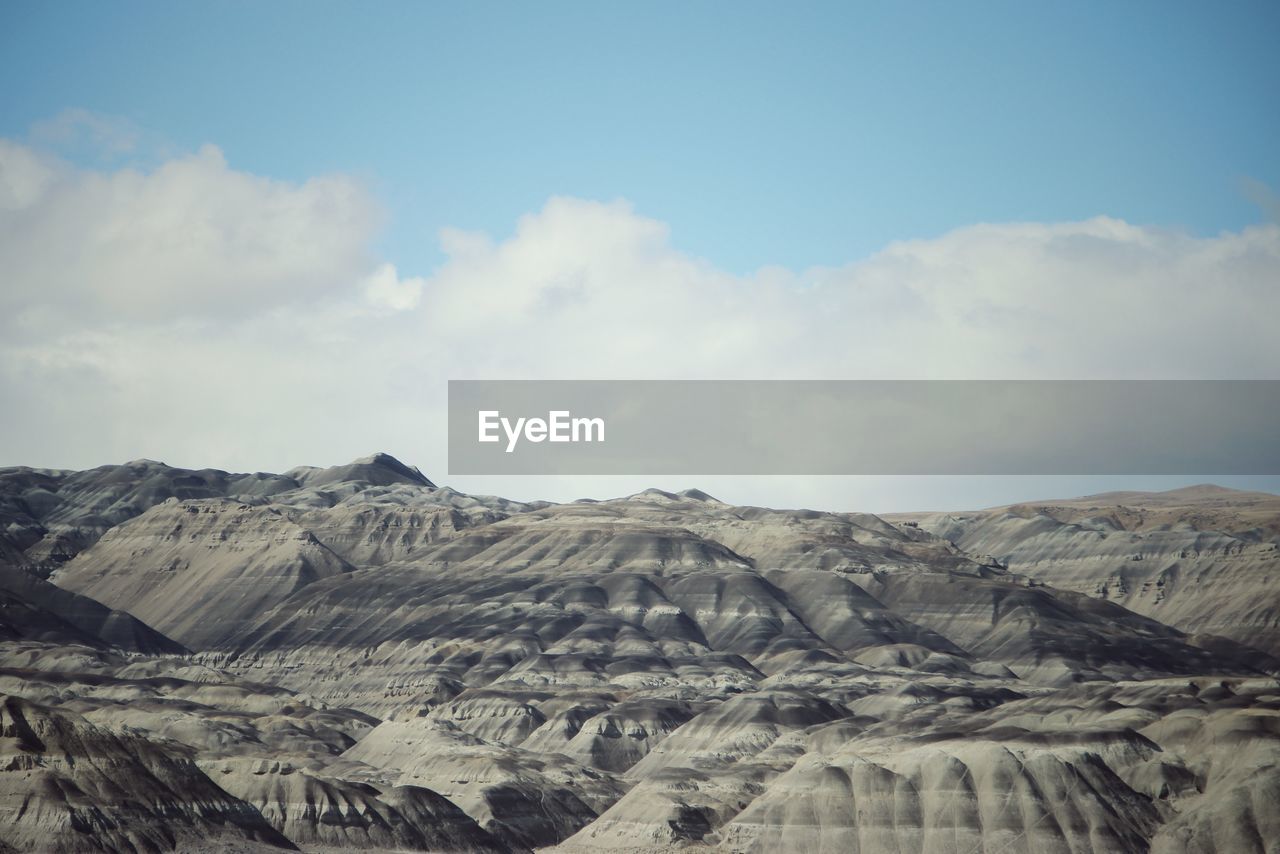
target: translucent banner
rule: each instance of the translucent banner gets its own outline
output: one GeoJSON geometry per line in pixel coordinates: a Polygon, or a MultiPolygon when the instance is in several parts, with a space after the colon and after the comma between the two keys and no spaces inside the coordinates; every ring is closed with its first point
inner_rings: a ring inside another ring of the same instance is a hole
{"type": "Polygon", "coordinates": [[[952,474],[1280,474],[1280,381],[485,381],[449,382],[449,471],[454,475],[529,474],[831,475],[952,474]]]}

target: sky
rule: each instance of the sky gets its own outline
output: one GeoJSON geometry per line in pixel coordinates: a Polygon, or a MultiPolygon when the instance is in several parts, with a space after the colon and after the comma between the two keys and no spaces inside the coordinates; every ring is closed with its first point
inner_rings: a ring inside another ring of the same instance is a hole
{"type": "MultiPolygon", "coordinates": [[[[14,3],[0,5],[0,401],[0,463],[80,468],[145,456],[180,465],[271,471],[388,451],[461,489],[557,499],[696,485],[732,501],[879,510],[965,507],[1118,488],[1161,488],[1202,479],[887,479],[451,478],[444,472],[444,383],[459,378],[1280,378],[1274,318],[1280,315],[1280,109],[1280,8],[1273,3],[798,3],[463,3],[14,3]]],[[[1228,484],[1276,490],[1280,479],[1257,477],[1228,484]]]]}

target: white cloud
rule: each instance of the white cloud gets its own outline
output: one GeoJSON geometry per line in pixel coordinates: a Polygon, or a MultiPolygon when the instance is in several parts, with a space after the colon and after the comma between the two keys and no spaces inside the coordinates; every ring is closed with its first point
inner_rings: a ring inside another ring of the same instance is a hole
{"type": "Polygon", "coordinates": [[[416,308],[421,298],[424,282],[421,277],[400,278],[394,265],[385,262],[364,280],[363,290],[369,303],[375,307],[395,311],[404,311],[416,308]]]}
{"type": "MultiPolygon", "coordinates": [[[[1272,327],[1280,311],[1280,226],[1269,224],[1207,238],[1100,218],[1079,223],[974,224],[934,239],[904,241],[843,267],[733,275],[673,248],[665,223],[638,215],[627,203],[558,198],[522,218],[508,238],[450,230],[440,234],[446,262],[428,277],[405,277],[369,249],[383,215],[360,183],[339,174],[292,185],[236,171],[213,146],[146,171],[81,172],[21,145],[0,141],[0,379],[2,463],[87,466],[148,455],[181,464],[253,469],[339,462],[378,449],[390,450],[438,474],[444,470],[444,405],[447,379],[490,377],[606,378],[1179,377],[1277,378],[1280,342],[1272,327]]],[[[473,484],[522,496],[569,497],[642,485],[639,481],[580,480],[473,484]]],[[[764,503],[770,492],[745,496],[764,503]]]]}
{"type": "Polygon", "coordinates": [[[4,259],[6,281],[0,305],[9,321],[42,306],[65,315],[125,323],[187,317],[245,317],[284,303],[314,300],[349,291],[351,283],[375,267],[366,247],[380,224],[380,212],[363,186],[346,176],[317,177],[297,186],[232,170],[217,147],[207,145],[194,154],[168,161],[148,173],[126,168],[109,173],[77,170],[10,142],[0,148],[0,187],[7,188],[0,211],[0,258],[4,259]]]}
{"type": "Polygon", "coordinates": [[[477,351],[457,367],[468,374],[574,377],[932,377],[973,378],[1260,377],[1274,374],[1280,352],[1268,320],[1280,306],[1280,228],[1269,225],[1207,239],[1100,218],[1078,223],[981,225],[960,229],[937,239],[897,242],[874,256],[839,268],[796,271],[769,269],[748,277],[732,276],[671,248],[663,224],[638,216],[626,205],[553,198],[539,214],[523,218],[513,236],[499,243],[474,239],[458,250],[455,236],[444,242],[451,259],[428,282],[423,311],[464,351],[477,351]]]}
{"type": "Polygon", "coordinates": [[[57,174],[58,164],[49,157],[0,137],[0,212],[22,211],[35,205],[44,195],[57,174]]]}

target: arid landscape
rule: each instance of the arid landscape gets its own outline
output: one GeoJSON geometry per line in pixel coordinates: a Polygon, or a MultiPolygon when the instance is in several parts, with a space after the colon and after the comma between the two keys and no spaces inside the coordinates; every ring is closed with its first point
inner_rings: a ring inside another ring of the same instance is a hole
{"type": "Polygon", "coordinates": [[[610,2],[12,0],[0,3],[0,526],[0,854],[209,854],[453,852],[587,854],[1280,854],[1280,3],[610,2]]]}
{"type": "Polygon", "coordinates": [[[731,506],[696,490],[563,504],[523,503],[438,488],[417,470],[381,453],[340,467],[245,475],[179,469],[146,460],[82,471],[0,468],[0,677],[2,740],[0,851],[576,851],[1029,852],[1276,852],[1280,837],[1280,496],[1201,486],[1164,493],[1116,493],[967,512],[877,515],[731,506]]]}

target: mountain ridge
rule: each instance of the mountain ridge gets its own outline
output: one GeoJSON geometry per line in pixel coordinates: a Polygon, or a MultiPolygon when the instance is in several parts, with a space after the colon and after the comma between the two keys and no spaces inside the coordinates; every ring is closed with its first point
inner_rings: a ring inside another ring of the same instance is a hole
{"type": "MultiPolygon", "coordinates": [[[[924,514],[919,518],[728,505],[694,488],[564,504],[464,495],[383,454],[337,466],[245,475],[143,461],[81,473],[0,468],[0,582],[0,659],[0,692],[79,733],[69,756],[177,756],[223,791],[219,815],[236,815],[257,841],[231,829],[208,835],[211,851],[258,845],[309,850],[845,850],[853,847],[955,854],[956,846],[1034,852],[1095,846],[1167,852],[1253,851],[1279,827],[1255,807],[1280,792],[1280,661],[1249,644],[1267,603],[1258,586],[1276,565],[1269,503],[1201,489],[1157,507],[1107,506],[1089,497],[988,514],[924,514]],[[1175,546],[1201,553],[1176,560],[1230,582],[1230,596],[1193,595],[1166,579],[1166,599],[1205,624],[1176,628],[1096,591],[1073,589],[1072,568],[1121,565],[1126,580],[1175,546]],[[21,598],[21,591],[44,591],[40,606],[21,598]]],[[[48,799],[19,826],[0,830],[0,844],[33,851],[42,832],[105,850],[185,848],[203,812],[140,772],[111,791],[90,777],[83,805],[48,799]],[[147,819],[118,813],[130,798],[151,810],[147,819]],[[112,828],[80,820],[84,809],[112,818],[112,828]]],[[[79,780],[38,749],[17,721],[1,729],[0,797],[29,798],[40,780],[79,780]]]]}

